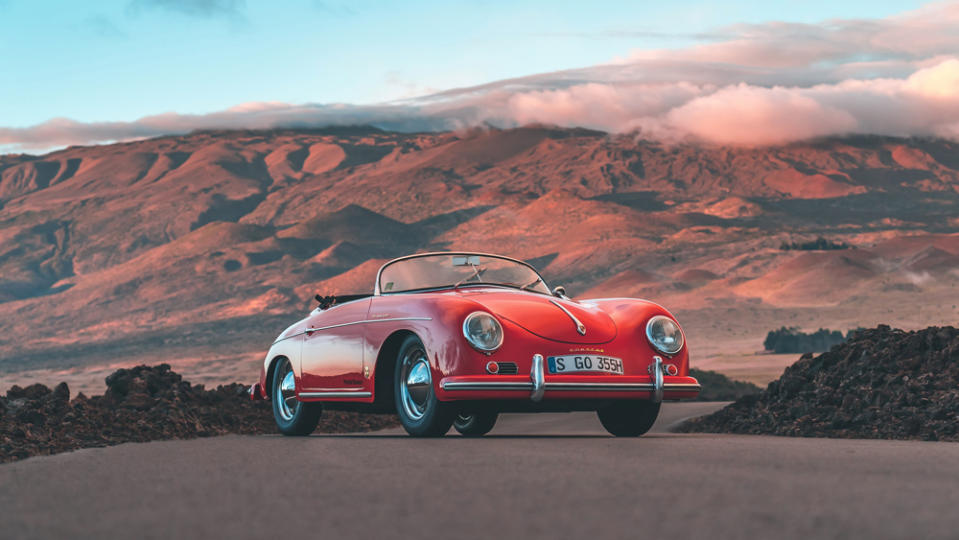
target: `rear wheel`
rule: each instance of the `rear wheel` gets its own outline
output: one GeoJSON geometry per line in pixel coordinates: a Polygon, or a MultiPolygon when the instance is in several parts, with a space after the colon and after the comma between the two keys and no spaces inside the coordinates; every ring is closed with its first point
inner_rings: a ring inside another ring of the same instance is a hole
{"type": "Polygon", "coordinates": [[[274,417],[280,432],[285,435],[292,436],[305,436],[310,434],[315,430],[322,413],[322,404],[314,402],[301,402],[296,398],[295,377],[290,361],[286,359],[282,359],[276,363],[273,373],[271,395],[274,417]]]}
{"type": "Polygon", "coordinates": [[[656,421],[660,408],[660,403],[638,400],[632,401],[618,401],[597,411],[599,419],[605,429],[611,434],[618,437],[636,437],[648,432],[656,421]]]}
{"type": "Polygon", "coordinates": [[[499,413],[493,412],[475,412],[473,413],[461,413],[457,415],[452,426],[461,434],[467,437],[478,437],[487,434],[494,427],[499,413]]]}
{"type": "Polygon", "coordinates": [[[452,425],[456,412],[452,404],[439,401],[435,395],[432,378],[432,372],[427,353],[421,341],[415,336],[410,336],[401,345],[395,367],[395,375],[394,379],[396,407],[401,424],[410,435],[421,437],[436,437],[445,435],[452,425]]]}

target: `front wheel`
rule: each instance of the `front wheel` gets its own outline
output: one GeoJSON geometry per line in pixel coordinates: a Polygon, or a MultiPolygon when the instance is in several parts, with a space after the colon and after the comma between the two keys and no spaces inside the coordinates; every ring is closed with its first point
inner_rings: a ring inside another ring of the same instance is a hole
{"type": "Polygon", "coordinates": [[[295,376],[290,363],[288,359],[282,359],[276,363],[273,373],[271,395],[274,417],[280,432],[285,435],[292,436],[306,436],[312,433],[317,426],[322,413],[322,403],[301,402],[296,398],[295,376]]]}
{"type": "Polygon", "coordinates": [[[494,427],[499,413],[493,412],[476,412],[474,413],[462,413],[458,414],[454,421],[453,426],[460,434],[466,437],[478,437],[487,434],[494,427]]]}
{"type": "Polygon", "coordinates": [[[648,401],[637,400],[615,402],[597,411],[599,419],[605,429],[611,434],[617,437],[636,437],[644,434],[649,431],[657,419],[661,404],[648,401]]]}
{"type": "Polygon", "coordinates": [[[401,346],[395,366],[394,392],[398,417],[405,430],[411,435],[419,437],[437,437],[445,435],[452,425],[456,411],[451,404],[439,401],[435,395],[432,378],[432,372],[427,353],[421,341],[415,336],[409,336],[401,346]]]}

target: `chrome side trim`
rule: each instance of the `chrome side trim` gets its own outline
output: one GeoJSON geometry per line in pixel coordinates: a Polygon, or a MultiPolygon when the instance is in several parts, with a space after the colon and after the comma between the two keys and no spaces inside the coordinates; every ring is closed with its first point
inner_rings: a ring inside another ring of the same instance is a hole
{"type": "Polygon", "coordinates": [[[367,319],[363,320],[326,326],[307,329],[302,333],[308,333],[335,328],[358,324],[382,322],[403,321],[409,321],[413,320],[424,321],[429,321],[433,319],[430,317],[397,317],[395,318],[367,319]]]}
{"type": "Polygon", "coordinates": [[[690,390],[694,389],[699,390],[702,388],[700,384],[690,383],[664,383],[663,387],[666,390],[690,390]]]}
{"type": "Polygon", "coordinates": [[[533,402],[537,402],[541,401],[545,392],[543,365],[544,357],[540,354],[534,354],[533,357],[530,376],[531,378],[532,390],[530,398],[533,402]]]}
{"type": "Polygon", "coordinates": [[[302,335],[330,329],[360,324],[381,322],[402,321],[431,321],[432,317],[399,317],[395,318],[369,319],[350,322],[307,329],[276,340],[273,344],[302,335]]]}
{"type": "Polygon", "coordinates": [[[478,382],[444,382],[441,386],[444,390],[455,391],[473,391],[496,390],[506,390],[529,391],[533,389],[533,382],[508,382],[480,381],[478,382]]]}
{"type": "MultiPolygon", "coordinates": [[[[577,391],[581,390],[590,391],[656,391],[656,383],[597,383],[575,382],[564,383],[560,382],[547,382],[545,385],[547,390],[564,390],[577,391]]],[[[666,391],[671,390],[696,390],[701,389],[701,385],[688,383],[662,383],[662,390],[666,391]]]]}
{"type": "Polygon", "coordinates": [[[580,321],[567,309],[555,300],[550,299],[550,302],[563,311],[574,323],[576,325],[577,331],[580,335],[586,335],[586,328],[584,324],[580,321]]]}
{"type": "Polygon", "coordinates": [[[653,391],[656,387],[651,383],[578,383],[574,382],[568,383],[555,382],[551,383],[546,383],[546,389],[553,391],[653,391]]]}
{"type": "MultiPolygon", "coordinates": [[[[557,382],[544,382],[544,390],[559,391],[656,391],[655,383],[619,383],[557,382]]],[[[479,391],[490,390],[497,391],[501,390],[512,391],[532,391],[535,383],[518,382],[476,381],[478,382],[445,382],[441,385],[444,390],[453,391],[479,391]]],[[[702,385],[689,383],[663,383],[663,391],[678,390],[700,390],[702,385]]]]}
{"type": "Polygon", "coordinates": [[[323,397],[334,398],[355,397],[362,398],[368,398],[372,396],[372,392],[361,391],[325,391],[321,392],[303,392],[299,393],[298,397],[303,398],[319,398],[323,397]]]}

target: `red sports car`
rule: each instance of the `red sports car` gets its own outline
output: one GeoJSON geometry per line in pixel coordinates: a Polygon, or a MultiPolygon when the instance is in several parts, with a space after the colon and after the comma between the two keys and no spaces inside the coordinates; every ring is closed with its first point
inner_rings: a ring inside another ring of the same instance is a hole
{"type": "Polygon", "coordinates": [[[389,261],[379,270],[371,294],[319,297],[320,304],[309,316],[286,329],[274,342],[265,359],[259,382],[250,389],[252,398],[272,400],[274,416],[282,434],[307,435],[315,429],[323,407],[396,413],[407,432],[415,436],[443,436],[451,426],[465,436],[481,436],[492,429],[500,412],[550,412],[595,410],[603,426],[615,436],[639,436],[652,428],[662,401],[696,397],[701,387],[688,373],[688,354],[680,326],[665,308],[645,300],[622,298],[571,300],[560,286],[551,291],[539,273],[527,263],[506,257],[479,253],[421,253],[389,261]]]}

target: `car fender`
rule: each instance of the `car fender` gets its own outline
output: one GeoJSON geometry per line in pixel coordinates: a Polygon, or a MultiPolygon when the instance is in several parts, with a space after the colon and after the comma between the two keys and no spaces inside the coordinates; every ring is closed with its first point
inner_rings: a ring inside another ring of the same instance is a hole
{"type": "Polygon", "coordinates": [[[298,387],[301,374],[301,354],[303,329],[306,324],[306,318],[292,325],[279,335],[271,346],[262,363],[258,389],[254,388],[253,393],[259,392],[259,397],[263,399],[269,399],[270,395],[269,376],[270,378],[273,361],[283,356],[290,361],[298,387]]]}

